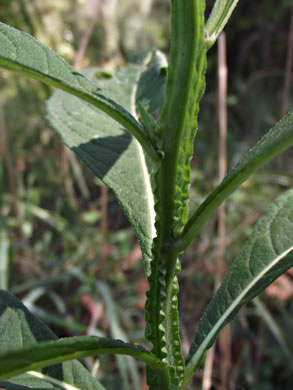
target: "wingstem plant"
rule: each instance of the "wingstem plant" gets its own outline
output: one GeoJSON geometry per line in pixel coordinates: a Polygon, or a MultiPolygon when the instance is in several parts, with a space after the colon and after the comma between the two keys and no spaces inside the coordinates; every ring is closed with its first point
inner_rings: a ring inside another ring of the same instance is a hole
{"type": "Polygon", "coordinates": [[[206,352],[213,344],[222,328],[234,317],[242,305],[254,298],[293,264],[293,189],[281,195],[254,227],[251,237],[230,269],[227,276],[205,311],[192,341],[188,357],[184,359],[181,348],[177,295],[179,290],[177,276],[180,269],[179,258],[222,202],[258,169],[278,154],[293,145],[293,111],[284,117],[239,161],[222,182],[207,198],[190,218],[188,208],[190,177],[190,160],[193,154],[193,144],[196,134],[199,103],[204,90],[207,50],[212,46],[223,29],[238,1],[228,0],[217,0],[206,25],[204,19],[205,0],[171,0],[171,50],[166,78],[166,60],[163,54],[156,51],[125,68],[104,76],[104,72],[92,67],[82,74],[77,72],[53,52],[30,36],[4,24],[0,23],[0,67],[37,79],[57,89],[47,103],[48,117],[52,125],[61,135],[65,144],[108,186],[114,190],[139,239],[143,255],[146,276],[149,284],[145,314],[146,322],[146,339],[153,343],[150,351],[136,344],[96,337],[76,337],[58,340],[50,330],[27,310],[21,302],[6,292],[0,291],[0,338],[1,342],[0,365],[0,387],[18,390],[20,384],[28,388],[54,388],[103,389],[102,385],[97,381],[75,360],[82,357],[107,354],[120,354],[134,357],[146,363],[148,385],[150,389],[182,390],[186,389],[206,352]],[[156,121],[153,114],[161,107],[160,119],[156,121]],[[47,367],[43,374],[33,371],[47,367]]]}

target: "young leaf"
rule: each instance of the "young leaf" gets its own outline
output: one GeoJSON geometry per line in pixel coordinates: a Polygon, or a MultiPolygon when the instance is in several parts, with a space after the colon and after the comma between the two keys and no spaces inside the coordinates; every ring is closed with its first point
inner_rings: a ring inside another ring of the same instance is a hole
{"type": "MultiPolygon", "coordinates": [[[[146,133],[151,141],[155,144],[157,143],[156,135],[155,135],[158,125],[156,120],[153,115],[156,114],[163,102],[165,85],[167,72],[167,60],[165,55],[157,50],[152,53],[151,59],[147,65],[147,69],[142,74],[137,85],[136,100],[137,111],[140,117],[140,121],[146,133]]],[[[143,59],[148,63],[148,57],[143,59]]]]}
{"type": "Polygon", "coordinates": [[[144,134],[140,125],[130,113],[104,93],[100,86],[94,85],[83,74],[76,72],[73,68],[54,52],[34,39],[32,36],[4,24],[0,22],[0,67],[34,78],[47,84],[63,90],[88,102],[101,110],[116,121],[130,132],[143,146],[146,152],[156,161],[157,159],[156,152],[151,143],[144,134]]]}
{"type": "MultiPolygon", "coordinates": [[[[14,351],[18,351],[23,348],[39,348],[38,343],[52,340],[56,341],[57,337],[53,333],[47,326],[31,314],[22,303],[13,296],[7,292],[0,290],[0,343],[1,347],[0,370],[0,381],[23,372],[27,369],[20,370],[16,369],[24,365],[30,366],[32,358],[37,360],[41,355],[18,352],[18,355],[13,355],[14,351]]],[[[63,381],[80,389],[95,390],[100,390],[104,389],[77,360],[60,364],[56,364],[41,371],[48,376],[63,381]]],[[[20,377],[14,377],[8,381],[10,384],[8,388],[4,382],[0,382],[0,386],[15,390],[19,387],[13,387],[16,385],[23,385],[29,388],[60,389],[58,386],[54,387],[48,383],[45,385],[43,380],[29,375],[25,375],[20,377]]],[[[77,358],[74,355],[72,359],[77,358]]],[[[52,360],[50,364],[54,363],[52,360]]],[[[43,367],[44,365],[38,366],[43,367]]]]}
{"type": "Polygon", "coordinates": [[[158,50],[154,51],[154,52],[146,70],[143,73],[140,79],[137,87],[136,98],[144,106],[145,110],[151,114],[154,114],[159,108],[163,102],[164,96],[164,91],[168,66],[166,57],[163,53],[158,50]]]}
{"type": "MultiPolygon", "coordinates": [[[[118,199],[127,216],[134,228],[141,245],[145,265],[146,273],[149,274],[152,241],[155,234],[154,221],[155,223],[154,202],[151,181],[152,172],[155,168],[151,161],[147,161],[144,153],[139,143],[116,122],[107,117],[103,112],[83,101],[62,91],[55,91],[53,95],[48,102],[48,117],[52,125],[61,135],[65,144],[78,155],[78,156],[93,172],[99,178],[116,193],[118,199]]],[[[104,72],[98,69],[91,69],[87,71],[87,77],[91,78],[91,83],[96,87],[100,86],[107,95],[116,100],[135,115],[135,94],[138,81],[144,68],[142,65],[132,65],[125,69],[121,69],[114,73],[108,73],[106,77],[104,72]]]]}
{"type": "Polygon", "coordinates": [[[210,48],[216,41],[218,37],[223,30],[231,15],[239,0],[216,0],[213,7],[212,11],[206,24],[206,36],[205,40],[206,42],[207,48],[210,48]]]}
{"type": "Polygon", "coordinates": [[[279,276],[290,268],[293,264],[293,190],[289,190],[278,198],[270,207],[266,215],[261,218],[254,227],[251,237],[243,249],[241,253],[230,268],[227,275],[219,289],[205,311],[200,321],[198,329],[194,336],[188,356],[183,389],[187,385],[196,369],[200,363],[206,350],[211,347],[220,331],[236,314],[242,305],[248,302],[260,293],[279,276]]]}
{"type": "Polygon", "coordinates": [[[151,139],[154,143],[156,139],[155,134],[155,132],[157,127],[157,123],[155,119],[152,115],[147,112],[142,103],[138,100],[137,101],[137,106],[139,110],[140,115],[140,119],[144,129],[150,140],[151,139]]]}
{"type": "Polygon", "coordinates": [[[208,219],[225,199],[232,193],[257,170],[263,166],[276,156],[293,145],[293,111],[291,111],[264,136],[261,139],[231,170],[220,184],[206,199],[200,206],[191,218],[190,218],[177,242],[176,246],[179,252],[187,248],[191,242],[199,232],[208,219]]]}

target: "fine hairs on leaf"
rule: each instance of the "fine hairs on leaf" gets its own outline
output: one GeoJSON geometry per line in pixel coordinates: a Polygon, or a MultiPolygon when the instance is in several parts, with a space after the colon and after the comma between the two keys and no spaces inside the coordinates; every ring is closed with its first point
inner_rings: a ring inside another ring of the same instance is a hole
{"type": "MultiPolygon", "coordinates": [[[[95,286],[101,295],[113,322],[110,327],[114,339],[89,336],[79,336],[60,339],[15,297],[6,291],[0,291],[0,388],[12,390],[52,389],[89,390],[101,390],[106,388],[77,360],[89,356],[118,355],[118,366],[124,367],[134,357],[145,367],[149,390],[183,390],[187,389],[207,350],[213,345],[224,326],[232,320],[242,306],[257,296],[271,283],[293,265],[293,189],[284,191],[254,226],[251,236],[230,268],[225,279],[204,312],[192,340],[188,356],[184,359],[181,342],[178,303],[179,286],[177,276],[181,269],[181,256],[221,204],[245,181],[262,166],[293,145],[293,110],[272,127],[250,151],[240,159],[223,180],[200,205],[193,215],[189,216],[190,163],[198,125],[197,119],[201,100],[205,87],[205,74],[208,63],[208,51],[223,30],[239,0],[216,0],[209,16],[205,22],[205,0],[170,0],[171,24],[171,49],[168,57],[158,50],[137,55],[128,65],[110,72],[94,67],[79,73],[54,52],[31,36],[0,22],[0,67],[40,81],[56,88],[47,102],[47,118],[51,125],[60,135],[65,145],[108,187],[113,190],[140,243],[145,273],[149,286],[146,296],[145,315],[145,335],[147,347],[120,340],[124,334],[119,326],[113,301],[110,292],[101,281],[95,281],[95,286]]],[[[123,384],[128,382],[123,376],[123,384]]]]}

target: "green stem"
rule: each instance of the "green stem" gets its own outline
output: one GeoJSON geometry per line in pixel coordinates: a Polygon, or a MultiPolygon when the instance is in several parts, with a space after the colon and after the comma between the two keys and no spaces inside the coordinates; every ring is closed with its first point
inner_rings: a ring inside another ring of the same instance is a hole
{"type": "Polygon", "coordinates": [[[192,153],[192,146],[190,147],[194,137],[196,128],[196,117],[198,110],[198,102],[203,89],[202,76],[205,70],[205,52],[203,44],[203,14],[204,4],[197,0],[182,1],[178,0],[172,0],[172,42],[169,71],[166,87],[166,99],[162,111],[159,131],[162,136],[165,158],[162,162],[160,173],[160,224],[159,231],[162,238],[161,245],[161,255],[166,268],[165,285],[166,300],[164,305],[166,337],[169,364],[176,366],[181,370],[183,366],[180,355],[181,347],[179,332],[177,301],[177,294],[178,290],[176,274],[178,273],[178,253],[171,247],[178,230],[182,228],[187,209],[187,197],[189,182],[189,163],[192,153]]]}
{"type": "Polygon", "coordinates": [[[232,169],[220,184],[205,200],[196,211],[185,226],[181,236],[177,239],[176,247],[178,251],[184,251],[201,230],[209,218],[224,201],[244,182],[255,172],[279,154],[293,145],[293,111],[291,111],[266,134],[232,169]]]}
{"type": "Polygon", "coordinates": [[[161,367],[157,367],[154,369],[149,366],[148,369],[148,377],[152,379],[148,381],[149,387],[150,390],[156,390],[160,389],[169,390],[175,390],[174,387],[172,389],[172,384],[171,380],[170,371],[169,367],[166,365],[162,365],[161,367]]]}
{"type": "Polygon", "coordinates": [[[188,212],[187,204],[190,179],[190,161],[193,151],[193,141],[196,131],[196,119],[198,111],[198,103],[204,89],[204,75],[206,64],[206,56],[204,40],[204,0],[171,0],[171,9],[172,41],[168,74],[165,92],[165,99],[161,114],[159,128],[157,132],[159,140],[159,147],[164,153],[160,168],[156,176],[156,206],[157,220],[156,224],[157,236],[154,242],[152,266],[152,271],[149,279],[150,287],[146,309],[147,313],[147,337],[154,345],[153,353],[158,357],[170,365],[170,372],[172,384],[183,377],[184,364],[181,349],[181,341],[179,335],[179,326],[177,300],[178,286],[176,275],[181,267],[178,261],[178,252],[174,246],[176,237],[182,229],[187,218],[188,212]]]}
{"type": "Polygon", "coordinates": [[[206,42],[207,49],[211,47],[216,41],[218,37],[223,30],[231,15],[239,0],[217,0],[214,5],[212,11],[206,24],[205,32],[206,32],[205,42],[206,42]]]}
{"type": "Polygon", "coordinates": [[[205,52],[203,42],[203,5],[201,1],[195,0],[188,0],[183,2],[179,0],[172,0],[172,44],[170,56],[170,62],[165,94],[165,101],[160,119],[160,127],[158,131],[161,137],[162,149],[165,154],[160,170],[159,187],[160,194],[159,211],[160,220],[159,227],[161,246],[171,246],[177,233],[177,225],[183,225],[186,209],[186,200],[181,197],[186,195],[183,189],[179,188],[180,184],[187,188],[191,179],[184,176],[186,166],[192,154],[192,150],[186,151],[184,147],[191,148],[196,128],[196,117],[198,110],[198,102],[203,90],[203,84],[202,77],[205,70],[205,52]]]}
{"type": "Polygon", "coordinates": [[[192,371],[191,373],[190,368],[189,366],[188,368],[185,372],[184,378],[183,381],[180,386],[179,390],[185,390],[187,387],[192,378],[193,374],[194,376],[194,371],[192,371]]]}

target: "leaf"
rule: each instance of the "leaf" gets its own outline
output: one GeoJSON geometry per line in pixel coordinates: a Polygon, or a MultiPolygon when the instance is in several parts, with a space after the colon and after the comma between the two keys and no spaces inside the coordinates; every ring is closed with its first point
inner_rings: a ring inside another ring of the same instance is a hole
{"type": "MultiPolygon", "coordinates": [[[[81,390],[81,388],[72,385],[67,382],[56,379],[50,376],[46,375],[41,372],[37,371],[28,371],[26,374],[20,375],[14,378],[13,379],[13,383],[11,382],[4,381],[0,383],[0,387],[1,386],[5,386],[4,390],[36,390],[51,389],[62,390],[81,390]],[[38,386],[37,388],[34,386],[38,386]]],[[[0,390],[3,388],[1,387],[0,390]]]]}
{"type": "Polygon", "coordinates": [[[140,116],[140,120],[142,124],[145,131],[150,139],[155,141],[156,139],[155,132],[157,128],[157,123],[155,119],[152,115],[147,112],[142,103],[138,100],[137,101],[137,106],[139,110],[140,116]]]}
{"type": "MultiPolygon", "coordinates": [[[[139,143],[116,122],[107,117],[103,112],[73,96],[61,91],[55,91],[53,95],[48,102],[48,117],[52,125],[61,135],[65,144],[78,155],[81,160],[91,169],[93,173],[115,192],[120,203],[126,215],[133,226],[141,245],[146,273],[149,273],[152,240],[155,235],[154,220],[155,220],[154,203],[151,181],[152,172],[155,168],[151,161],[147,161],[144,153],[139,143]]],[[[135,115],[135,95],[138,81],[144,68],[142,65],[132,65],[125,69],[121,69],[105,78],[104,73],[98,69],[91,69],[87,71],[87,76],[92,78],[93,85],[100,85],[109,96],[122,104],[135,115]]]]}
{"type": "Polygon", "coordinates": [[[69,360],[82,358],[89,356],[96,356],[108,354],[113,354],[126,355],[134,357],[144,361],[154,367],[160,367],[160,362],[148,351],[142,347],[137,345],[126,343],[120,340],[105,339],[93,336],[80,336],[61,339],[60,340],[43,342],[31,346],[27,346],[19,350],[13,350],[4,354],[1,352],[0,359],[1,364],[0,371],[0,379],[6,379],[25,372],[48,366],[69,360]]]}
{"type": "Polygon", "coordinates": [[[186,224],[183,231],[176,244],[178,252],[185,250],[200,231],[209,218],[226,198],[232,193],[246,180],[256,171],[267,163],[280,153],[293,145],[293,111],[291,111],[266,134],[260,140],[231,170],[216,189],[212,192],[200,206],[186,224]]]}
{"type": "Polygon", "coordinates": [[[293,264],[293,190],[289,190],[278,198],[270,207],[266,215],[261,218],[254,227],[251,237],[243,249],[241,253],[230,268],[228,273],[221,286],[208,306],[203,315],[200,321],[198,329],[194,336],[188,357],[184,383],[187,384],[191,378],[193,373],[200,363],[206,350],[211,347],[220,331],[236,314],[242,305],[248,302],[260,293],[279,276],[290,268],[293,264]]]}
{"type": "MultiPolygon", "coordinates": [[[[31,314],[22,303],[13,296],[7,292],[0,290],[0,343],[1,347],[0,370],[0,380],[2,380],[26,371],[26,369],[17,371],[16,367],[23,367],[27,365],[28,369],[34,368],[30,365],[30,359],[39,360],[40,355],[29,352],[13,352],[22,348],[32,349],[36,348],[40,350],[41,355],[41,348],[38,343],[58,339],[50,330],[47,326],[31,314]]],[[[65,362],[67,363],[58,364],[42,370],[43,374],[65,382],[81,389],[94,390],[100,390],[104,389],[78,361],[65,362]]],[[[20,377],[16,377],[9,380],[9,389],[17,390],[19,387],[13,385],[15,384],[22,385],[26,388],[36,388],[60,390],[59,386],[56,387],[48,382],[44,385],[44,381],[26,374],[20,377]]],[[[0,382],[0,386],[5,387],[4,382],[0,382]]],[[[41,368],[44,364],[39,366],[41,368]]],[[[55,363],[51,361],[51,364],[55,363]]]]}
{"type": "Polygon", "coordinates": [[[216,41],[218,37],[223,30],[231,15],[239,0],[217,0],[214,4],[212,11],[207,21],[205,30],[206,32],[206,39],[207,48],[210,48],[216,41]]]}
{"type": "Polygon", "coordinates": [[[147,69],[145,70],[140,79],[138,84],[136,96],[136,100],[140,101],[143,106],[144,106],[145,110],[151,114],[154,114],[162,104],[164,99],[164,90],[166,81],[167,67],[168,66],[166,57],[161,51],[157,50],[153,52],[153,53],[147,69]]]}
{"type": "Polygon", "coordinates": [[[55,390],[60,390],[60,386],[55,387],[48,379],[53,378],[73,386],[77,386],[77,390],[104,390],[103,386],[97,382],[83,366],[78,361],[71,361],[59,364],[66,360],[78,359],[83,357],[110,354],[128,355],[141,360],[151,367],[156,372],[163,373],[163,376],[167,376],[167,367],[150,352],[137,344],[124,343],[123,341],[94,337],[81,336],[57,340],[57,338],[44,323],[32,315],[21,302],[7,292],[0,290],[0,343],[1,347],[0,364],[0,385],[12,390],[50,389],[55,390]],[[41,372],[47,377],[46,382],[32,375],[30,371],[50,365],[41,372]],[[16,376],[29,370],[28,374],[16,376]],[[4,380],[13,377],[8,382],[4,380]]]}
{"type": "Polygon", "coordinates": [[[4,24],[0,22],[0,67],[23,74],[70,93],[90,103],[104,112],[128,130],[143,146],[147,153],[155,160],[157,159],[155,150],[145,135],[140,125],[132,115],[120,105],[113,100],[101,89],[101,85],[94,84],[82,74],[77,72],[73,68],[54,52],[34,39],[32,36],[4,24]]]}

